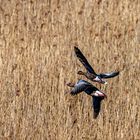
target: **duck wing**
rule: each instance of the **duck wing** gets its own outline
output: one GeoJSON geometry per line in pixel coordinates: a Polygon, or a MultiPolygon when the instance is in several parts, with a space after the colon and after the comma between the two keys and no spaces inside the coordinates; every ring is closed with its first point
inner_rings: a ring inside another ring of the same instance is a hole
{"type": "Polygon", "coordinates": [[[96,119],[98,117],[101,107],[101,102],[103,98],[101,97],[99,97],[94,96],[92,97],[93,99],[92,98],[93,102],[94,115],[94,119],[96,119]]]}
{"type": "Polygon", "coordinates": [[[75,85],[73,89],[72,89],[70,94],[72,95],[76,95],[81,92],[86,90],[88,88],[92,88],[93,87],[92,84],[91,84],[88,82],[83,80],[79,80],[81,81],[78,81],[75,85]]]}
{"type": "Polygon", "coordinates": [[[103,78],[112,78],[118,75],[119,75],[119,71],[116,72],[104,73],[99,74],[100,77],[103,78]]]}
{"type": "Polygon", "coordinates": [[[87,71],[96,75],[95,71],[93,69],[85,57],[82,53],[78,48],[79,47],[74,47],[74,50],[76,55],[81,63],[83,64],[87,71]]]}

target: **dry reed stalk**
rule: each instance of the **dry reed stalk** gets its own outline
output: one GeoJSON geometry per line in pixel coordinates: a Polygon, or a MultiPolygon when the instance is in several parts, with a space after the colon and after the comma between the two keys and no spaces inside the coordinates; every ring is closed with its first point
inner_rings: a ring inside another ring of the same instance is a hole
{"type": "Polygon", "coordinates": [[[104,1],[100,0],[96,1],[95,0],[85,1],[82,0],[74,1],[55,0],[51,1],[47,0],[35,1],[1,0],[0,3],[0,88],[0,139],[32,139],[36,140],[40,139],[59,140],[83,140],[104,139],[108,140],[127,139],[140,139],[140,113],[139,109],[140,103],[139,72],[140,66],[140,45],[138,39],[138,25],[140,9],[140,4],[138,0],[133,1],[129,0],[118,1],[108,0],[104,1]],[[95,69],[97,71],[101,72],[115,70],[120,70],[122,71],[119,77],[109,80],[109,85],[100,88],[108,94],[108,99],[103,101],[101,113],[95,121],[93,117],[91,98],[83,94],[73,97],[64,94],[68,89],[65,84],[66,82],[75,81],[79,78],[76,73],[78,69],[84,69],[74,55],[73,47],[77,43],[95,69]]]}

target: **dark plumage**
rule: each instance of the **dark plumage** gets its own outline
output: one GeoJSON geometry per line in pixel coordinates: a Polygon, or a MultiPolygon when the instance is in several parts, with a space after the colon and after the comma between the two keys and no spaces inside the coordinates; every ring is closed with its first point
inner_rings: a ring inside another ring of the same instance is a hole
{"type": "Polygon", "coordinates": [[[74,47],[75,53],[79,60],[84,66],[86,68],[87,72],[78,71],[79,76],[80,75],[83,75],[87,77],[89,79],[94,82],[98,82],[104,84],[107,82],[103,79],[112,78],[118,75],[119,75],[119,71],[107,73],[103,73],[97,74],[96,73],[87,60],[80,50],[79,51],[78,47],[74,47]]]}
{"type": "Polygon", "coordinates": [[[91,96],[92,96],[93,103],[94,113],[94,118],[98,118],[97,117],[100,111],[101,101],[106,97],[105,93],[102,92],[97,88],[90,83],[84,80],[80,80],[75,84],[71,83],[67,84],[68,86],[73,87],[73,88],[70,93],[72,95],[76,95],[82,92],[83,91],[87,94],[91,96]]]}

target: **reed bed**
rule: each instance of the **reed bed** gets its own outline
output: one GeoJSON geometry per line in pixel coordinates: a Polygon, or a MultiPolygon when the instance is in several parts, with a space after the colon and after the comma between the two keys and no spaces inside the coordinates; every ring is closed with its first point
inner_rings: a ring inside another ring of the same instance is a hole
{"type": "Polygon", "coordinates": [[[88,0],[73,0],[69,1],[63,0],[0,0],[0,139],[5,140],[85,140],[140,140],[140,80],[139,78],[140,72],[140,0],[88,0]],[[73,97],[65,93],[70,90],[66,85],[67,82],[75,82],[80,78],[86,79],[77,75],[78,70],[85,70],[76,57],[73,48],[76,44],[87,57],[94,69],[98,72],[107,72],[115,70],[120,70],[120,76],[108,80],[108,85],[101,85],[93,83],[95,85],[107,94],[108,98],[102,102],[102,107],[101,112],[97,119],[93,119],[92,100],[89,96],[82,94],[73,97]]]}

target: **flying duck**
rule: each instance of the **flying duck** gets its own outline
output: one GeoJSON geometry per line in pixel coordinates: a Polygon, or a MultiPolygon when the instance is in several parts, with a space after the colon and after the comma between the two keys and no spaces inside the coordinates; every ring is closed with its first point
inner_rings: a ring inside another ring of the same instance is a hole
{"type": "Polygon", "coordinates": [[[108,73],[104,73],[96,74],[96,73],[87,60],[80,50],[79,51],[78,47],[74,47],[74,49],[75,53],[79,60],[84,66],[86,68],[87,72],[78,71],[79,76],[80,75],[83,75],[87,77],[89,79],[94,82],[102,83],[103,84],[107,84],[107,82],[103,79],[112,78],[118,75],[119,75],[119,71],[112,72],[108,73]]]}
{"type": "Polygon", "coordinates": [[[74,87],[73,88],[70,93],[72,95],[77,95],[79,93],[83,92],[83,91],[87,94],[91,96],[92,96],[93,107],[94,111],[94,119],[96,119],[99,114],[101,106],[101,101],[108,96],[104,95],[106,94],[102,92],[97,88],[88,82],[84,80],[79,80],[76,84],[72,83],[70,83],[66,84],[70,87],[74,87]]]}

